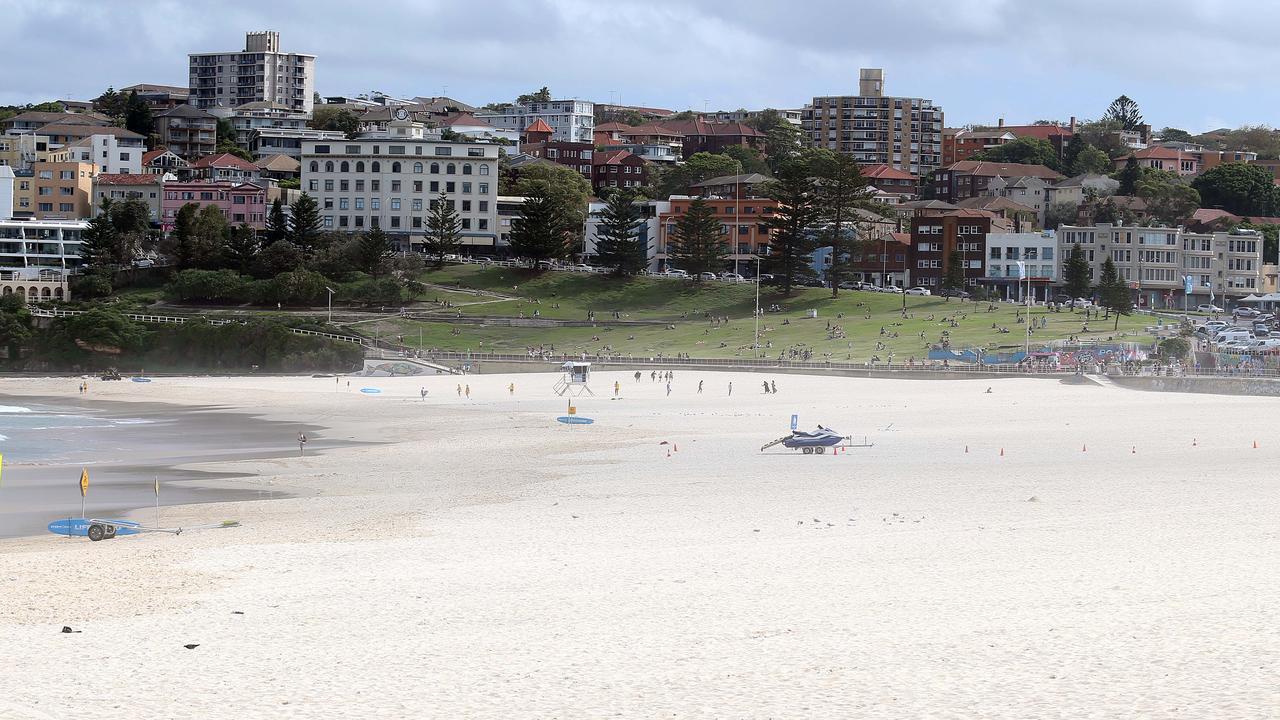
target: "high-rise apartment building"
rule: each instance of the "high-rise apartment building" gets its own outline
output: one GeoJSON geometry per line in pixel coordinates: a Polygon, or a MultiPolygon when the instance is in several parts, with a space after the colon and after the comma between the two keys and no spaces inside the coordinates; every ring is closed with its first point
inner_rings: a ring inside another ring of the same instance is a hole
{"type": "Polygon", "coordinates": [[[595,123],[593,103],[579,100],[550,100],[506,105],[492,112],[475,112],[475,117],[501,129],[523,132],[541,119],[552,132],[551,140],[562,142],[573,142],[592,143],[595,123]]]}
{"type": "Polygon", "coordinates": [[[189,56],[190,104],[203,110],[218,107],[234,108],[247,103],[264,101],[276,103],[295,111],[310,113],[313,107],[315,55],[280,52],[280,34],[275,31],[247,32],[244,51],[227,53],[194,53],[189,56]]]}
{"type": "Polygon", "coordinates": [[[861,69],[858,95],[814,97],[812,103],[804,108],[801,120],[802,136],[810,147],[830,149],[851,156],[860,164],[882,164],[922,176],[942,165],[943,110],[927,99],[884,95],[883,69],[861,69]]]}

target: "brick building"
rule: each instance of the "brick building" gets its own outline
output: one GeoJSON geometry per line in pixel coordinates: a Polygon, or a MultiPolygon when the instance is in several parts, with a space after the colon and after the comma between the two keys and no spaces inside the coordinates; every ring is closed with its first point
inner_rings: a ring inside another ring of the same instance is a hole
{"type": "Polygon", "coordinates": [[[934,198],[949,202],[987,194],[994,179],[1001,178],[1001,183],[994,183],[1003,187],[1020,178],[1035,178],[1051,183],[1064,179],[1063,175],[1043,165],[1008,163],[999,163],[967,160],[955,163],[942,169],[937,172],[931,190],[934,198]]]}
{"type": "Polygon", "coordinates": [[[201,206],[214,205],[222,211],[229,225],[237,226],[243,223],[260,230],[265,228],[266,210],[266,189],[258,184],[225,182],[178,182],[165,184],[161,204],[161,226],[165,233],[173,229],[177,212],[186,204],[193,203],[201,206]]]}
{"type": "Polygon", "coordinates": [[[594,152],[592,158],[592,183],[594,192],[598,195],[606,188],[625,188],[636,189],[646,185],[648,178],[647,163],[641,158],[626,150],[617,150],[602,152],[594,152]]]}
{"type": "Polygon", "coordinates": [[[911,246],[908,261],[910,284],[927,288],[936,293],[942,290],[942,282],[952,260],[952,251],[959,251],[967,286],[975,286],[985,277],[986,237],[989,232],[1010,232],[1009,223],[991,213],[979,210],[958,209],[939,216],[914,217],[911,221],[911,246]]]}
{"type": "MultiPolygon", "coordinates": [[[[731,251],[725,256],[727,268],[736,262],[740,263],[739,272],[747,268],[745,263],[753,261],[756,256],[768,257],[770,236],[764,222],[773,215],[779,205],[776,201],[764,198],[726,199],[715,198],[705,200],[721,223],[722,232],[731,251]]],[[[660,230],[656,259],[663,269],[668,268],[668,248],[680,217],[686,213],[693,198],[673,196],[670,200],[670,210],[659,215],[660,230]]]]}

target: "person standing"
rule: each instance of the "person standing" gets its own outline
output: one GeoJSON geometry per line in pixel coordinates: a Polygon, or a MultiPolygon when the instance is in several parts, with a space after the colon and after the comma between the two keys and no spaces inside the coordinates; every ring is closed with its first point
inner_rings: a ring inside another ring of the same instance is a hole
{"type": "Polygon", "coordinates": [[[456,389],[457,391],[457,395],[461,398],[463,390],[462,385],[463,384],[458,384],[456,389]]]}
{"type": "Polygon", "coordinates": [[[666,384],[666,395],[669,397],[671,393],[671,383],[668,381],[666,384]]]}
{"type": "Polygon", "coordinates": [[[770,381],[771,387],[771,394],[776,394],[777,392],[776,381],[770,381]]]}
{"type": "Polygon", "coordinates": [[[636,371],[634,375],[635,381],[638,384],[641,380],[642,374],[640,371],[636,371]]]}
{"type": "Polygon", "coordinates": [[[465,387],[465,395],[467,399],[469,399],[471,393],[469,384],[468,383],[465,387]]]}
{"type": "Polygon", "coordinates": [[[421,387],[420,390],[420,397],[422,401],[425,401],[425,399],[428,393],[425,387],[421,387]]]}
{"type": "Polygon", "coordinates": [[[614,389],[614,398],[619,397],[620,393],[620,382],[615,380],[614,389]]]}
{"type": "Polygon", "coordinates": [[[703,390],[703,380],[699,380],[698,386],[697,389],[697,394],[702,394],[703,390]]]}
{"type": "Polygon", "coordinates": [[[733,389],[733,385],[732,381],[728,381],[728,396],[730,396],[731,397],[733,389]]]}
{"type": "Polygon", "coordinates": [[[513,382],[509,384],[509,394],[513,396],[514,395],[515,387],[514,382],[513,382]]]}
{"type": "Polygon", "coordinates": [[[307,437],[304,432],[299,432],[298,437],[300,456],[303,456],[304,452],[304,446],[308,441],[307,437]]]}

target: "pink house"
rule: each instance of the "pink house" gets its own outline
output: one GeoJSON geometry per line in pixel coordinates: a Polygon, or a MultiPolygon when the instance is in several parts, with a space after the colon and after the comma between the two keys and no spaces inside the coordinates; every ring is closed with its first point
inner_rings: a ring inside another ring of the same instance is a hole
{"type": "Polygon", "coordinates": [[[161,206],[161,228],[167,232],[172,230],[177,213],[185,204],[214,205],[221,210],[230,225],[236,226],[243,223],[259,230],[265,229],[266,209],[266,188],[252,183],[216,182],[187,182],[165,183],[161,206]]]}

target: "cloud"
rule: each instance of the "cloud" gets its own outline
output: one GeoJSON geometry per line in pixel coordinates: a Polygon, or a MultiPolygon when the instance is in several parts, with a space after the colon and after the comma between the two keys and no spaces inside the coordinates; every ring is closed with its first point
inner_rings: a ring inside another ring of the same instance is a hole
{"type": "Polygon", "coordinates": [[[144,82],[185,84],[188,53],[240,49],[246,30],[279,29],[284,49],[317,54],[317,89],[324,94],[351,94],[375,89],[401,96],[447,94],[480,105],[548,85],[557,96],[676,108],[800,107],[814,96],[855,92],[859,67],[884,67],[889,93],[928,98],[946,109],[948,124],[1097,116],[1121,92],[1137,99],[1150,123],[1198,128],[1210,116],[1232,124],[1264,121],[1277,110],[1265,71],[1280,59],[1268,33],[1280,20],[1280,2],[1213,0],[1077,0],[1071,4],[1016,0],[850,2],[846,0],[612,0],[492,0],[483,7],[443,0],[386,0],[357,8],[337,0],[281,0],[200,5],[170,0],[8,0],[0,38],[10,58],[37,58],[41,72],[10,72],[0,92],[0,103],[23,103],[63,97],[92,98],[108,87],[144,82]]]}

